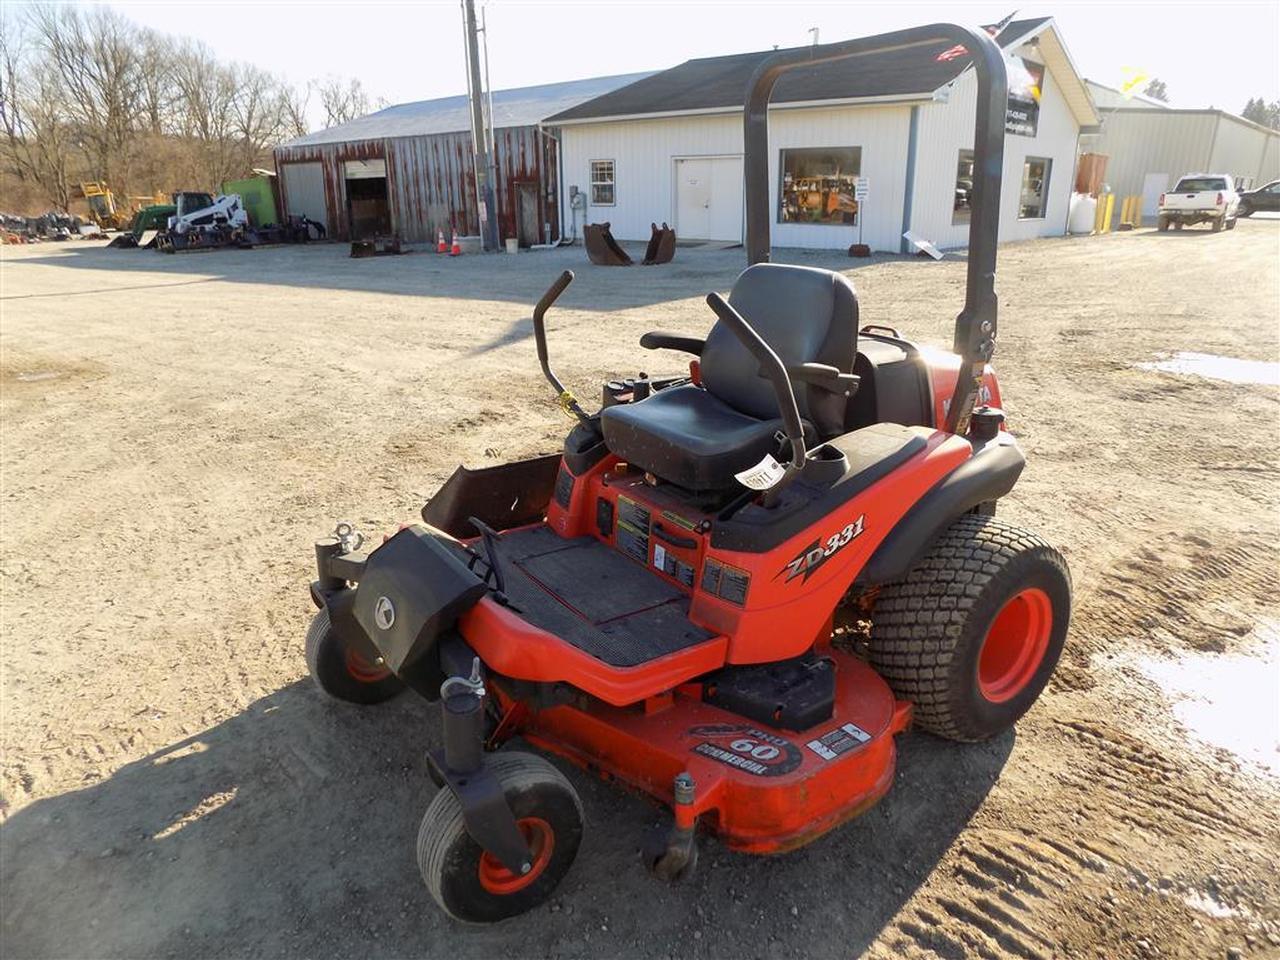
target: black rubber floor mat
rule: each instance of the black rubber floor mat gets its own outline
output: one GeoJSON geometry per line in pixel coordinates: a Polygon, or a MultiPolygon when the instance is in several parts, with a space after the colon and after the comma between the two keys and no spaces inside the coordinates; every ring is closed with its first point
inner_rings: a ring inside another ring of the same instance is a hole
{"type": "Polygon", "coordinates": [[[651,573],[635,561],[589,536],[569,541],[562,540],[563,548],[525,559],[518,565],[589,620],[597,624],[665,603],[683,598],[684,593],[651,573]]]}
{"type": "Polygon", "coordinates": [[[505,534],[498,539],[499,562],[511,606],[527,620],[612,666],[634,666],[712,639],[713,635],[688,621],[688,599],[684,593],[635,562],[590,537],[564,540],[544,526],[505,534]]]}

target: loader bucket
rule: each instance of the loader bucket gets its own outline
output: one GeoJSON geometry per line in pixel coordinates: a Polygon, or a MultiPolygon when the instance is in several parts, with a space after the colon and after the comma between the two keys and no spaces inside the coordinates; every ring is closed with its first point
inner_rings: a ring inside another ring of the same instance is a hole
{"type": "Polygon", "coordinates": [[[609,222],[601,224],[585,224],[584,229],[584,241],[590,262],[597,265],[612,266],[623,266],[632,265],[633,261],[612,236],[609,222]]]}
{"type": "Polygon", "coordinates": [[[651,223],[652,234],[647,246],[643,264],[648,265],[662,264],[670,262],[674,256],[676,244],[676,238],[674,230],[669,227],[665,221],[660,228],[655,224],[651,223]]]}

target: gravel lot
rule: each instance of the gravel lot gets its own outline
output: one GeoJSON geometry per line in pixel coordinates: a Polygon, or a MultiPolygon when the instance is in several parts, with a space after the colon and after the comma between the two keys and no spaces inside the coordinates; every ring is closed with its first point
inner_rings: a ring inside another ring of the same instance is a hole
{"type": "MultiPolygon", "coordinates": [[[[579,248],[509,257],[349,259],[340,245],[167,256],[85,243],[4,248],[0,260],[0,553],[3,698],[0,953],[7,957],[298,956],[970,957],[1207,957],[1280,955],[1280,769],[1276,768],[1280,609],[1280,388],[1169,374],[1133,366],[1179,350],[1280,361],[1280,221],[1251,219],[1229,234],[1148,232],[1010,245],[1002,250],[999,369],[1011,423],[1030,465],[1001,514],[1050,538],[1072,563],[1077,605],[1067,651],[1048,692],[1012,734],[972,748],[906,734],[895,790],[871,813],[802,850],[773,860],[739,856],[706,839],[698,876],[673,889],[648,878],[635,852],[660,812],[648,802],[569,769],[589,813],[588,834],[575,867],[548,908],[492,928],[465,928],[443,919],[421,885],[412,854],[418,820],[433,791],[422,759],[438,728],[435,710],[409,696],[372,711],[330,705],[306,679],[302,653],[313,538],[345,517],[372,534],[408,520],[460,460],[476,466],[555,449],[567,426],[537,369],[528,317],[532,302],[563,267],[579,275],[550,320],[556,365],[581,396],[594,397],[598,380],[662,360],[637,348],[640,333],[658,327],[704,332],[712,320],[701,297],[731,284],[743,252],[685,249],[665,268],[595,269],[579,248]]],[[[965,265],[880,256],[851,270],[865,322],[895,325],[924,342],[948,345],[965,265]]],[[[850,269],[849,259],[781,251],[774,259],[850,269]]]]}

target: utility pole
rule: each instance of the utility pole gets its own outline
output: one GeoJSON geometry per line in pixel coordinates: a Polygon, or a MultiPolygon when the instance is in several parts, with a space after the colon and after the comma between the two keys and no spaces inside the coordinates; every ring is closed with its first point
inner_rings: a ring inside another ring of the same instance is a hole
{"type": "Polygon", "coordinates": [[[462,0],[467,45],[468,85],[471,113],[475,179],[480,218],[480,227],[483,250],[488,251],[498,251],[499,243],[493,185],[491,181],[489,161],[489,144],[484,122],[484,109],[477,27],[474,4],[474,0],[462,0]]]}

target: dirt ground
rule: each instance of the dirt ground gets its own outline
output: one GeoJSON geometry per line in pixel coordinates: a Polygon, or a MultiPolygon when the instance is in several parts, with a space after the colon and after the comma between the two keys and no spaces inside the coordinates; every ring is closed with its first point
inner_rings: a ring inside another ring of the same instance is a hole
{"type": "MultiPolygon", "coordinates": [[[[509,257],[348,259],[340,245],[168,256],[83,243],[4,249],[0,266],[3,751],[0,930],[4,957],[298,956],[959,957],[1244,957],[1280,955],[1280,772],[1195,730],[1184,703],[1153,678],[1185,667],[1199,677],[1230,661],[1262,681],[1262,695],[1210,690],[1236,732],[1258,732],[1273,764],[1279,711],[1274,653],[1280,610],[1280,389],[1137,369],[1133,363],[1180,350],[1280,361],[1280,222],[1249,220],[1232,232],[1135,233],[1010,245],[1001,251],[999,369],[1011,424],[1030,462],[1001,515],[1046,535],[1070,560],[1077,602],[1066,654],[1048,691],[1013,733],[974,747],[905,734],[895,788],[875,810],[804,849],[772,860],[736,855],[705,838],[699,874],[680,888],[649,879],[636,857],[644,831],[662,816],[648,801],[567,769],[588,810],[588,834],[575,866],[548,907],[492,928],[460,927],[436,910],[417,875],[412,842],[432,790],[422,757],[439,730],[435,708],[409,697],[365,711],[327,703],[306,678],[302,652],[314,540],[342,517],[375,534],[408,520],[459,461],[477,466],[555,449],[567,426],[537,369],[528,317],[531,303],[563,267],[579,273],[551,320],[554,361],[584,397],[605,377],[671,362],[636,347],[648,328],[708,329],[707,290],[729,288],[743,252],[683,249],[666,268],[593,269],[579,248],[509,257]]],[[[944,346],[961,297],[964,263],[880,257],[851,271],[864,318],[944,346]]],[[[781,251],[777,258],[850,270],[849,259],[781,251]]]]}

